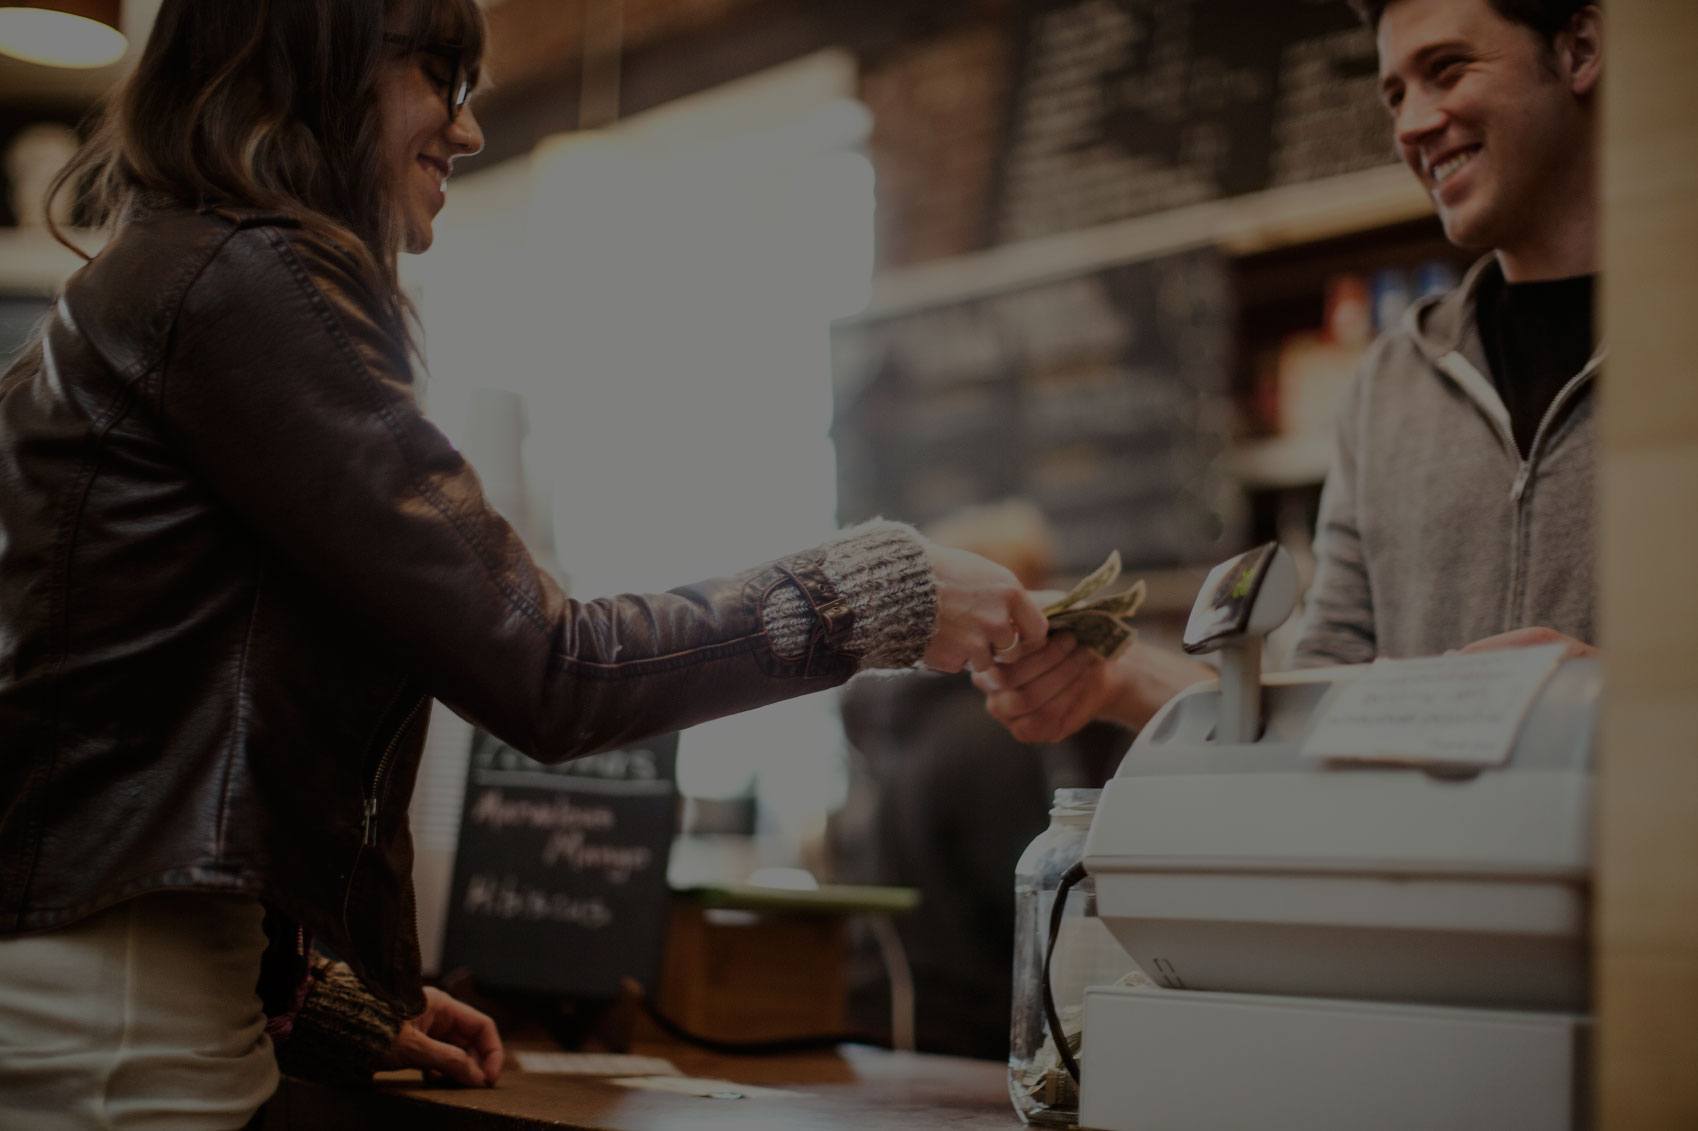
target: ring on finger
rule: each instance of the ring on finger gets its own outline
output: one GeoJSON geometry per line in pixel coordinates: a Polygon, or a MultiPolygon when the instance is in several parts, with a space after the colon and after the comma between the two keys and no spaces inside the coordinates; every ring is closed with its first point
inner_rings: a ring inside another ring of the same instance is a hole
{"type": "Polygon", "coordinates": [[[993,658],[998,662],[1007,662],[1019,648],[1022,642],[1022,637],[1018,630],[1015,630],[1014,639],[1005,647],[993,650],[993,658]]]}

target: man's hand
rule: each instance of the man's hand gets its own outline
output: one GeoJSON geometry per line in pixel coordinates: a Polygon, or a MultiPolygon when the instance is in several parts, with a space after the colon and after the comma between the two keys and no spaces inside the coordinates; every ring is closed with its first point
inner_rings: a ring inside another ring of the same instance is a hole
{"type": "Polygon", "coordinates": [[[1043,649],[1019,661],[976,673],[972,681],[986,695],[986,710],[1022,742],[1041,743],[1063,741],[1094,720],[1114,722],[1133,729],[1142,728],[1171,697],[1192,684],[1214,678],[1214,670],[1185,656],[1134,642],[1109,661],[1080,646],[1070,634],[1063,632],[1051,637],[1043,649]]]}
{"type": "Polygon", "coordinates": [[[1532,627],[1519,629],[1485,638],[1467,645],[1459,650],[1462,654],[1494,650],[1531,647],[1550,644],[1561,644],[1565,646],[1563,658],[1595,657],[1600,654],[1598,648],[1546,627],[1532,627]]]}
{"type": "Polygon", "coordinates": [[[1107,709],[1124,693],[1116,662],[1104,660],[1089,649],[1079,647],[1071,633],[1057,633],[1037,652],[1015,662],[976,672],[972,681],[986,696],[986,709],[1018,740],[1029,743],[1059,742],[1071,736],[1107,709]]]}
{"type": "Polygon", "coordinates": [[[921,661],[926,667],[943,672],[958,672],[965,666],[981,672],[1043,648],[1048,626],[1039,606],[1008,569],[970,552],[928,543],[927,550],[935,580],[938,610],[937,630],[921,661]]]}
{"type": "Polygon", "coordinates": [[[445,1078],[466,1086],[493,1086],[501,1075],[505,1053],[495,1022],[482,1012],[433,987],[425,987],[426,1008],[419,1016],[402,1023],[384,1067],[394,1069],[419,1068],[428,1079],[445,1078]]]}

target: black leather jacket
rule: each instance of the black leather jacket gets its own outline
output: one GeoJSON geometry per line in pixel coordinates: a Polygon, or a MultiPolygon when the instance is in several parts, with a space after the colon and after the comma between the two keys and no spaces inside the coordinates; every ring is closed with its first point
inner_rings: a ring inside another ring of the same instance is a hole
{"type": "Polygon", "coordinates": [[[67,286],[37,346],[12,369],[0,391],[0,934],[56,927],[146,890],[185,888],[253,893],[310,928],[384,997],[409,1012],[421,1008],[407,813],[430,695],[521,749],[552,762],[842,682],[857,662],[842,646],[850,625],[815,552],[662,595],[572,602],[534,565],[512,530],[487,506],[472,470],[416,407],[405,352],[345,259],[283,218],[240,211],[168,209],[139,214],[67,286]],[[763,632],[761,604],[781,584],[797,584],[820,617],[806,653],[781,657],[763,632]]]}

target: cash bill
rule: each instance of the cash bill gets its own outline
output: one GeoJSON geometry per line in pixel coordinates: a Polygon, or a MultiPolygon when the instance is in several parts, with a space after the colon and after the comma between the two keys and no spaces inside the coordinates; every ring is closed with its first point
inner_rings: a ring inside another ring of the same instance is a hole
{"type": "Polygon", "coordinates": [[[1142,578],[1121,592],[1110,594],[1102,592],[1118,580],[1123,568],[1119,552],[1113,550],[1103,564],[1078,583],[1065,596],[1043,609],[1050,626],[1049,633],[1070,632],[1082,644],[1106,658],[1112,658],[1135,637],[1136,633],[1130,622],[1145,599],[1146,587],[1142,578]]]}
{"type": "Polygon", "coordinates": [[[1044,609],[1045,616],[1051,616],[1074,607],[1092,598],[1098,592],[1117,580],[1122,568],[1121,558],[1117,550],[1113,550],[1101,566],[1081,580],[1064,596],[1044,609]]]}

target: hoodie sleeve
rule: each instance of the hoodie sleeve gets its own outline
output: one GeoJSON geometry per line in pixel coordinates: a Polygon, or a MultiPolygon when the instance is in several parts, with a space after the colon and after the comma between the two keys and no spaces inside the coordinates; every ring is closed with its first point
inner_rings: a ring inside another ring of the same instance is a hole
{"type": "Polygon", "coordinates": [[[1379,352],[1375,349],[1352,383],[1336,422],[1334,456],[1321,496],[1315,543],[1318,570],[1308,596],[1301,635],[1294,654],[1294,666],[1305,667],[1370,662],[1377,654],[1373,595],[1362,540],[1359,507],[1362,496],[1358,455],[1366,417],[1368,375],[1379,352]]]}

